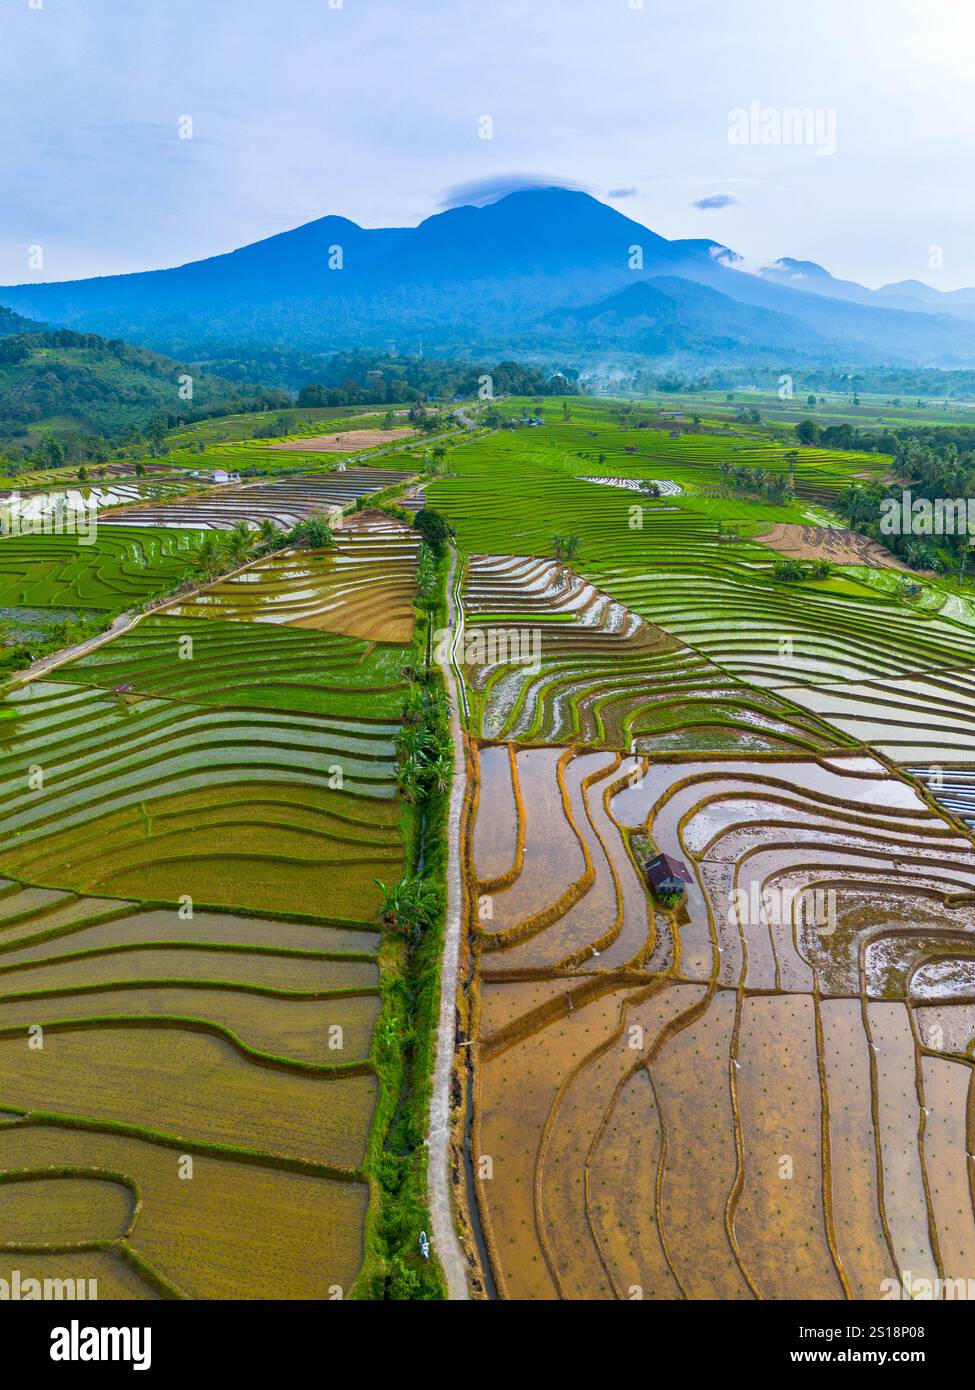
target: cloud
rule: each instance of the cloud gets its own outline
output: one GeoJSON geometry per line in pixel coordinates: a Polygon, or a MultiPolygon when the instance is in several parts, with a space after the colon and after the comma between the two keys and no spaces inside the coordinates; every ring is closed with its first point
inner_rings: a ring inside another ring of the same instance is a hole
{"type": "Polygon", "coordinates": [[[512,173],[500,174],[454,186],[446,190],[443,198],[439,205],[441,210],[470,205],[481,207],[497,201],[510,193],[532,189],[556,187],[589,193],[593,190],[578,183],[554,176],[512,173]]]}
{"type": "Polygon", "coordinates": [[[710,249],[709,253],[713,260],[726,269],[749,275],[760,276],[764,267],[758,262],[751,258],[743,256],[723,246],[714,245],[710,249]]]}
{"type": "Polygon", "coordinates": [[[722,209],[727,207],[741,204],[741,200],[733,195],[729,194],[715,194],[704,197],[693,202],[692,207],[703,210],[722,209]]]}
{"type": "Polygon", "coordinates": [[[616,188],[608,190],[607,197],[614,199],[622,199],[636,197],[639,191],[634,187],[629,188],[616,188]]]}

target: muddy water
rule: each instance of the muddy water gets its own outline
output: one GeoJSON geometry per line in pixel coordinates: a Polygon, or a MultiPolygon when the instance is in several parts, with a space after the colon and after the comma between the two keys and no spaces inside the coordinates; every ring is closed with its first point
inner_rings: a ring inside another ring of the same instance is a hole
{"type": "MultiPolygon", "coordinates": [[[[704,861],[697,866],[708,899],[711,903],[719,956],[718,982],[725,985],[736,985],[741,982],[744,966],[743,943],[744,927],[732,896],[734,865],[704,861]]],[[[766,963],[771,974],[771,949],[766,945],[766,963]]],[[[749,944],[749,961],[752,962],[752,946],[749,944]]]]}
{"type": "Polygon", "coordinates": [[[582,1299],[612,1296],[614,1291],[605,1266],[613,1267],[626,1237],[611,1239],[608,1260],[604,1228],[597,1243],[593,1233],[591,1203],[587,1202],[586,1176],[602,1134],[605,1119],[613,1109],[618,1089],[640,1063],[665,1022],[681,1009],[683,1002],[679,990],[671,989],[645,999],[633,993],[624,1002],[621,1031],[609,1039],[572,1078],[559,1097],[540,1168],[543,1221],[563,1297],[582,1299]]]}
{"type": "Polygon", "coordinates": [[[924,1154],[945,1280],[966,1280],[966,1292],[975,1290],[975,1221],[973,1215],[970,1173],[975,1161],[969,1155],[967,1124],[968,1099],[972,1074],[968,1066],[939,1058],[923,1057],[924,1101],[929,1112],[925,1119],[924,1154]]]}
{"type": "Polygon", "coordinates": [[[618,912],[617,895],[606,855],[589,819],[582,783],[587,778],[612,767],[616,761],[615,754],[602,752],[578,756],[568,764],[565,777],[573,820],[589,851],[595,875],[592,887],[559,919],[536,935],[508,949],[491,959],[491,966],[498,969],[555,966],[580,951],[591,949],[597,941],[616,930],[618,912]]]}
{"type": "Polygon", "coordinates": [[[883,1167],[883,1203],[899,1269],[910,1272],[915,1278],[934,1279],[937,1273],[928,1235],[928,1217],[918,1140],[920,1113],[915,1081],[915,1049],[907,1009],[902,1003],[872,1003],[867,1010],[872,1042],[876,1045],[877,1087],[883,1167]]]}
{"type": "Polygon", "coordinates": [[[588,798],[591,816],[605,844],[616,874],[622,905],[622,925],[618,938],[600,954],[600,967],[609,969],[629,963],[645,948],[650,930],[651,909],[647,889],[626,850],[619,828],[606,809],[606,786],[636,769],[635,761],[627,758],[610,778],[590,789],[588,798]]]}
{"type": "Polygon", "coordinates": [[[625,991],[616,991],[571,1012],[481,1065],[480,1143],[472,1155],[478,1180],[479,1200],[486,1210],[500,1264],[494,1275],[508,1298],[557,1298],[558,1288],[547,1266],[535,1222],[534,1181],[546,1122],[562,1081],[596,1049],[604,1044],[618,1031],[625,991]]]}
{"type": "Polygon", "coordinates": [[[584,874],[585,864],[579,841],[565,815],[556,769],[563,750],[543,748],[523,750],[518,754],[517,766],[526,823],[523,868],[513,886],[493,894],[493,918],[481,920],[481,927],[488,933],[511,927],[540,912],[554,901],[584,874]]]}
{"type": "Polygon", "coordinates": [[[821,1102],[812,1000],[802,996],[752,997],[744,1002],[737,1080],[744,1152],[745,1181],[733,1223],[743,1263],[764,1297],[807,1299],[842,1297],[842,1289],[828,1246],[822,1197],[823,1161],[821,1138],[821,1102]]]}
{"type": "Polygon", "coordinates": [[[897,1275],[880,1220],[877,1168],[877,1139],[872,1115],[868,1042],[863,1027],[861,1008],[857,1000],[827,1000],[822,1003],[823,1056],[830,1116],[830,1195],[838,1257],[854,1298],[878,1299],[883,1279],[897,1275]]]}
{"type": "MultiPolygon", "coordinates": [[[[751,920],[753,903],[757,903],[771,942],[776,971],[777,987],[790,992],[810,992],[813,987],[813,972],[797,950],[798,918],[803,909],[780,890],[780,878],[788,872],[790,855],[775,849],[753,854],[738,865],[737,888],[745,893],[749,904],[747,936],[750,962],[753,936],[761,932],[760,924],[751,920]]],[[[749,969],[749,984],[756,984],[749,969]]],[[[823,926],[829,928],[829,923],[824,921],[823,926]]]]}
{"type": "MultiPolygon", "coordinates": [[[[950,1004],[915,1007],[915,1017],[922,1043],[933,1050],[948,1053],[968,1053],[975,1035],[975,1004],[950,1004]]],[[[921,972],[914,976],[916,982],[921,972]]]]}
{"type": "Polygon", "coordinates": [[[564,1000],[573,985],[573,980],[556,979],[534,981],[482,982],[480,988],[481,1013],[480,1020],[480,1037],[489,1040],[493,1034],[546,1007],[555,999],[564,1000]]]}
{"type": "Polygon", "coordinates": [[[667,1042],[652,1070],[668,1142],[661,1192],[661,1219],[663,1236],[672,1265],[688,1298],[748,1299],[752,1296],[727,1240],[725,1207],[736,1176],[735,1132],[729,1080],[729,1060],[736,1006],[734,992],[719,991],[700,1018],[667,1042]]]}
{"type": "Polygon", "coordinates": [[[475,872],[482,882],[497,878],[513,868],[516,860],[518,812],[512,781],[511,764],[507,745],[481,748],[478,755],[480,785],[477,815],[473,832],[473,855],[475,872]]]}

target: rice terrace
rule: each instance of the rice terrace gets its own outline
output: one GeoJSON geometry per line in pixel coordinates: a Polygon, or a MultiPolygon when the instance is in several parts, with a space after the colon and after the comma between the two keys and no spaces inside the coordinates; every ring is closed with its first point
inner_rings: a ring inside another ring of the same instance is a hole
{"type": "MultiPolygon", "coordinates": [[[[756,4],[615,0],[548,6],[290,0],[282,7],[183,0],[21,0],[0,18],[0,72],[9,101],[0,258],[0,1305],[28,1305],[8,1346],[57,1361],[115,1361],[170,1371],[318,1373],[341,1325],[385,1303],[547,1304],[564,1317],[578,1301],[663,1342],[649,1304],[668,1304],[667,1337],[726,1375],[730,1347],[752,1364],[935,1361],[957,1302],[975,1301],[975,271],[964,169],[975,17],[952,0],[829,1],[778,26],[756,4]]],[[[453,1352],[443,1328],[410,1325],[399,1354],[428,1379],[453,1352]]]]}
{"type": "Polygon", "coordinates": [[[769,482],[735,488],[716,419],[675,446],[656,409],[579,397],[465,406],[441,422],[445,445],[404,437],[395,453],[339,471],[275,473],[258,484],[157,484],[148,504],[121,485],[91,545],[44,533],[0,539],[7,604],[96,619],[92,635],[10,676],[1,722],[4,813],[0,846],[0,1199],[5,1264],[39,1281],[53,1264],[112,1298],[493,1297],[520,1299],[863,1299],[911,1281],[964,1280],[975,1250],[970,1178],[975,972],[975,739],[966,716],[975,675],[975,610],[962,585],[932,571],[907,588],[898,557],[840,525],[852,475],[891,467],[889,458],[781,446],[760,429],[747,442],[769,482]],[[530,408],[542,427],[509,428],[530,408]]]}

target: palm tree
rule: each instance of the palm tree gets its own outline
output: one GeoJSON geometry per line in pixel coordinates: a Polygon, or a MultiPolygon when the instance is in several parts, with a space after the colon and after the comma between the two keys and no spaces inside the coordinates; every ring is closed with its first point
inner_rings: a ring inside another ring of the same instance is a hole
{"type": "Polygon", "coordinates": [[[578,537],[574,535],[570,535],[564,538],[563,545],[563,559],[567,562],[575,558],[578,554],[580,547],[580,541],[578,537]]]}
{"type": "Polygon", "coordinates": [[[326,519],[322,516],[311,516],[297,523],[288,534],[288,540],[294,544],[303,544],[315,549],[330,549],[334,544],[334,535],[331,527],[326,519]]]}
{"type": "Polygon", "coordinates": [[[415,805],[421,798],[423,789],[419,761],[415,757],[406,761],[400,769],[398,777],[398,788],[405,801],[415,805]]]}
{"type": "Polygon", "coordinates": [[[850,523],[854,524],[863,507],[864,491],[863,487],[857,483],[851,483],[842,489],[836,499],[836,506],[841,515],[845,515],[850,523]]]}
{"type": "Polygon", "coordinates": [[[288,542],[285,534],[271,518],[266,518],[261,522],[258,532],[261,549],[266,552],[272,552],[288,542]]]}
{"type": "Polygon", "coordinates": [[[930,553],[928,547],[913,539],[905,545],[903,556],[906,563],[911,569],[920,570],[930,567],[930,553]]]}
{"type": "Polygon", "coordinates": [[[413,725],[403,729],[397,741],[398,747],[404,754],[406,760],[423,754],[429,746],[430,738],[428,730],[422,725],[413,725]]]}
{"type": "Polygon", "coordinates": [[[237,522],[228,534],[226,543],[229,557],[235,566],[245,563],[252,551],[254,542],[253,533],[243,520],[237,522]]]}
{"type": "Polygon", "coordinates": [[[208,580],[212,579],[220,567],[223,558],[222,549],[212,531],[207,531],[198,547],[195,564],[196,571],[208,580]]]}

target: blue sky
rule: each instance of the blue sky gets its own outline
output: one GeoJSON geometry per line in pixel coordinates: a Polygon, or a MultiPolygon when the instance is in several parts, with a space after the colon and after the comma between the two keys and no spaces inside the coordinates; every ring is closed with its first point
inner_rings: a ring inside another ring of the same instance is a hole
{"type": "Polygon", "coordinates": [[[233,248],[331,212],[371,226],[413,224],[462,196],[483,197],[520,180],[567,183],[587,189],[666,236],[708,236],[763,264],[784,255],[819,261],[836,273],[874,285],[910,276],[946,289],[975,283],[972,69],[975,65],[975,4],[964,0],[707,0],[449,0],[5,0],[0,19],[0,282],[67,278],[172,265],[233,248]],[[835,152],[819,153],[814,144],[731,143],[729,113],[756,104],[761,113],[804,108],[835,120],[835,152]],[[43,271],[28,271],[28,246],[43,246],[43,271]],[[192,117],[193,139],[179,139],[179,121],[192,117]],[[484,115],[493,119],[493,138],[484,140],[484,115]]]}

